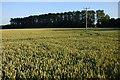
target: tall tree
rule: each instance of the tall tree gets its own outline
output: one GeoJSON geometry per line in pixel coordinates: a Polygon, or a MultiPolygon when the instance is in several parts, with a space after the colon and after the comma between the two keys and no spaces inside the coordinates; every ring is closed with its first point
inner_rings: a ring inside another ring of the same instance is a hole
{"type": "MultiPolygon", "coordinates": [[[[10,22],[12,23],[10,24],[17,28],[30,27],[36,27],[45,28],[49,27],[47,28],[56,27],[54,28],[60,27],[58,28],[62,27],[66,27],[71,28],[69,27],[78,28],[85,28],[86,20],[86,11],[84,10],[80,11],[74,11],[70,12],[72,11],[61,13],[51,13],[39,15],[37,15],[21,18],[11,18],[10,22]]],[[[95,15],[96,13],[97,21],[97,26],[99,27],[103,27],[107,26],[110,21],[111,23],[112,18],[111,20],[108,19],[110,19],[109,15],[106,14],[105,16],[104,10],[97,10],[96,12],[93,10],[89,10],[88,13],[87,21],[88,23],[88,27],[94,27],[95,25],[95,15]]],[[[119,22],[119,20],[114,20],[117,21],[119,22]]]]}
{"type": "Polygon", "coordinates": [[[105,15],[104,10],[96,10],[96,15],[97,23],[97,27],[101,27],[102,22],[101,24],[102,19],[104,19],[105,15]]]}

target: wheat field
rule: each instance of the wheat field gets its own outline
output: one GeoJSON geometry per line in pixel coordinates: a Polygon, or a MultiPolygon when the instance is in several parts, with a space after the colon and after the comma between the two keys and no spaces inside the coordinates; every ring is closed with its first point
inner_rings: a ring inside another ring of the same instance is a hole
{"type": "Polygon", "coordinates": [[[34,80],[32,79],[47,80],[77,80],[94,79],[92,78],[99,79],[120,79],[120,64],[119,41],[118,36],[119,38],[118,31],[120,30],[108,29],[87,29],[89,30],[82,29],[62,28],[48,28],[44,29],[9,29],[1,30],[2,32],[2,79],[10,79],[14,80],[19,79],[26,79],[34,80]]]}

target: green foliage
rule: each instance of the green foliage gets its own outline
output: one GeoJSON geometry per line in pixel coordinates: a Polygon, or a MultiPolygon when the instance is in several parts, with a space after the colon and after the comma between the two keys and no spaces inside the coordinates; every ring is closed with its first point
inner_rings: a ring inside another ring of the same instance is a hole
{"type": "Polygon", "coordinates": [[[120,77],[120,61],[118,49],[118,30],[103,30],[91,29],[86,31],[82,29],[31,29],[25,30],[2,30],[2,36],[3,34],[2,42],[3,40],[2,51],[3,51],[2,58],[2,69],[2,76],[3,80],[6,79],[14,79],[12,80],[19,79],[40,79],[51,80],[56,79],[54,80],[67,79],[72,79],[76,80],[77,79],[81,80],[90,78],[90,79],[94,78],[99,79],[119,79],[120,77]]]}

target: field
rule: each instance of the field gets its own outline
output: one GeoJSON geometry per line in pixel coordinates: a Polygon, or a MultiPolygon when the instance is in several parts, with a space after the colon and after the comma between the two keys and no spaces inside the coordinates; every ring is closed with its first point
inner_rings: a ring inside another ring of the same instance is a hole
{"type": "Polygon", "coordinates": [[[120,35],[118,35],[118,31],[120,31],[120,30],[104,29],[88,29],[87,31],[84,29],[58,29],[53,28],[54,29],[22,29],[14,30],[16,29],[6,30],[2,30],[2,78],[5,79],[17,79],[19,78],[24,79],[28,79],[55,80],[61,80],[59,79],[66,80],[71,80],[69,79],[78,80],[84,80],[89,78],[92,79],[94,78],[99,79],[120,79],[120,54],[118,50],[119,48],[119,41],[118,37],[120,37],[120,35]]]}

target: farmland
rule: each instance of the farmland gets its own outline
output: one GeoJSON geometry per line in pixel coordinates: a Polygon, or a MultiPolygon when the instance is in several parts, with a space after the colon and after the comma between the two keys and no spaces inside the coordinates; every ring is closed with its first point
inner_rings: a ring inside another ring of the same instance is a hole
{"type": "Polygon", "coordinates": [[[120,35],[117,34],[119,30],[105,29],[104,30],[100,29],[88,29],[87,31],[84,29],[73,29],[69,28],[69,29],[52,28],[50,29],[19,29],[15,30],[15,29],[6,30],[2,30],[2,78],[7,79],[11,78],[12,80],[20,78],[23,79],[35,79],[56,80],[65,79],[81,80],[90,78],[103,79],[116,79],[120,78],[120,54],[118,50],[119,41],[118,37],[120,37],[120,35]]]}

